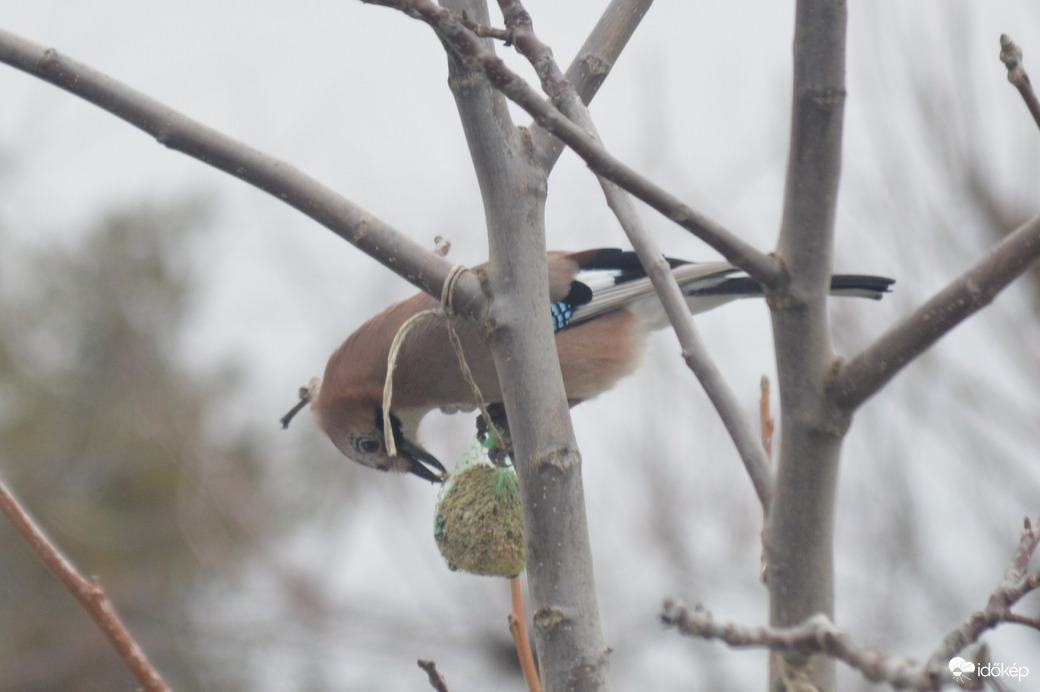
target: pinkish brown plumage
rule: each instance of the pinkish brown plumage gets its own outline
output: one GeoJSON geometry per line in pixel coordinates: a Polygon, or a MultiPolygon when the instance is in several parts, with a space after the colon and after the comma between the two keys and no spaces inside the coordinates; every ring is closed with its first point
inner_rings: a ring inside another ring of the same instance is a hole
{"type": "MultiPolygon", "coordinates": [[[[330,357],[320,387],[311,402],[321,428],[345,455],[370,468],[408,472],[436,482],[444,466],[417,443],[416,433],[420,420],[433,408],[464,409],[476,406],[469,386],[465,383],[442,316],[427,318],[414,325],[402,344],[394,374],[394,393],[390,418],[398,455],[388,456],[384,446],[382,399],[388,356],[395,335],[409,317],[438,303],[423,293],[393,305],[360,326],[330,357]]],[[[648,333],[666,324],[660,303],[633,253],[608,248],[573,253],[552,252],[547,256],[551,310],[564,385],[571,403],[579,403],[607,390],[637,367],[648,333]]],[[[762,287],[727,263],[691,263],[669,260],[693,314],[738,298],[759,295],[762,287]]],[[[455,323],[468,364],[487,403],[501,402],[501,390],[487,343],[476,321],[458,318],[455,323]]],[[[832,278],[832,294],[880,298],[893,280],[873,276],[845,275],[832,278]]]]}

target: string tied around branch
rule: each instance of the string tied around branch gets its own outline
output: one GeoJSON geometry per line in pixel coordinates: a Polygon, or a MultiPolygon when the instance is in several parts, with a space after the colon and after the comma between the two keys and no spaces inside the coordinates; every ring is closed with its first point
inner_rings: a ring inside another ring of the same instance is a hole
{"type": "Polygon", "coordinates": [[[444,318],[450,342],[456,356],[462,376],[472,392],[488,430],[497,444],[504,445],[499,431],[493,423],[484,398],[467,363],[460,338],[454,324],[457,317],[453,304],[455,290],[458,280],[468,269],[460,264],[455,264],[451,269],[442,287],[440,306],[421,311],[412,316],[401,325],[394,337],[388,356],[387,374],[384,384],[382,408],[384,441],[388,456],[396,456],[397,450],[392,427],[390,414],[393,394],[393,377],[401,347],[409,332],[421,321],[431,318],[444,318]]]}

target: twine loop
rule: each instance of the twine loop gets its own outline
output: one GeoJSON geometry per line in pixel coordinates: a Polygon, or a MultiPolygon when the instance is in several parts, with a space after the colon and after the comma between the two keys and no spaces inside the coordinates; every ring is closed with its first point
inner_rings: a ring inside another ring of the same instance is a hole
{"type": "Polygon", "coordinates": [[[457,317],[453,304],[455,288],[459,279],[468,268],[460,264],[456,264],[451,269],[442,287],[440,306],[424,310],[413,315],[401,325],[394,337],[388,356],[387,372],[383,392],[382,409],[384,441],[388,456],[392,457],[397,455],[390,413],[393,393],[393,376],[400,350],[407,335],[419,322],[431,317],[444,317],[449,339],[458,361],[461,374],[469,386],[480,409],[480,413],[490,433],[498,444],[503,444],[500,433],[492,422],[485,401],[465,358],[461,341],[455,328],[454,322],[457,317]]]}

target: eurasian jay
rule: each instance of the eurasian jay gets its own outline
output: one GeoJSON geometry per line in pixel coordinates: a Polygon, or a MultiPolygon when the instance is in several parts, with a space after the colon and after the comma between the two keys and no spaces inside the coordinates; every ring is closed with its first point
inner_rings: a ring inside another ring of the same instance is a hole
{"type": "MultiPolygon", "coordinates": [[[[475,408],[474,395],[462,376],[443,316],[418,321],[402,342],[394,374],[390,422],[398,454],[389,457],[384,446],[382,399],[391,345],[402,324],[412,315],[438,305],[438,301],[422,292],[383,311],[356,329],[331,356],[317,391],[311,391],[310,402],[321,428],[344,455],[370,468],[410,473],[430,481],[439,482],[445,467],[416,441],[420,420],[433,409],[460,410],[475,408]]],[[[648,334],[669,324],[650,282],[634,253],[613,249],[594,249],[575,253],[551,252],[548,256],[550,310],[566,393],[572,405],[596,396],[636,369],[648,334]]],[[[764,295],[761,285],[727,262],[695,263],[667,259],[694,315],[736,299],[764,295]]],[[[501,390],[489,349],[474,320],[456,318],[455,324],[466,360],[487,403],[502,402],[501,390]]],[[[831,295],[880,299],[894,280],[871,275],[834,275],[831,282],[831,295]]]]}

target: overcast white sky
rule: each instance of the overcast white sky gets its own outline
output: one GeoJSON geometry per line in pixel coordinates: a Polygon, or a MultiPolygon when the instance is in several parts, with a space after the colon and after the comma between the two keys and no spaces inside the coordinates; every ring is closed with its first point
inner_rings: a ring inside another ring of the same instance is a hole
{"type": "MultiPolygon", "coordinates": [[[[449,90],[442,47],[426,27],[391,10],[352,2],[186,1],[162,4],[115,0],[91,2],[0,0],[0,26],[78,59],[215,128],[304,170],[423,244],[439,233],[453,241],[452,259],[470,265],[484,260],[486,247],[479,196],[449,90]]],[[[215,200],[215,230],[198,246],[206,286],[184,356],[200,368],[231,359],[245,364],[249,377],[237,422],[272,427],[310,376],[321,374],[327,354],[361,321],[414,289],[311,220],[236,180],[164,148],[116,118],[25,74],[0,65],[0,230],[23,244],[74,243],[73,233],[103,210],[144,199],[162,202],[197,193],[215,200]]],[[[700,210],[768,250],[778,229],[787,138],[793,2],[724,3],[661,2],[653,7],[591,108],[605,142],[618,155],[655,178],[700,210]]],[[[911,77],[957,82],[968,64],[976,75],[953,108],[978,108],[994,174],[1015,182],[1023,144],[1008,132],[1030,136],[1028,117],[997,58],[999,33],[1008,32],[1025,50],[1025,65],[1040,77],[1040,12],[1029,2],[889,1],[851,4],[846,150],[837,270],[896,275],[898,295],[879,304],[837,305],[865,328],[860,344],[952,277],[952,270],[917,255],[897,235],[924,233],[912,211],[882,232],[869,200],[892,175],[877,150],[892,143],[877,133],[901,126],[911,77]],[[943,56],[952,44],[964,53],[943,56]]],[[[579,443],[595,464],[621,466],[644,434],[632,419],[632,401],[648,402],[647,390],[670,397],[669,410],[682,420],[709,413],[669,334],[656,339],[646,368],[616,391],[575,411],[579,443]],[[678,394],[666,388],[673,381],[690,385],[678,394]]],[[[576,158],[566,154],[550,180],[548,235],[551,248],[624,244],[623,235],[602,202],[596,183],[576,158]]],[[[737,392],[753,407],[759,375],[773,371],[766,309],[749,303],[698,320],[737,392]]],[[[598,15],[600,3],[527,2],[540,35],[567,64],[598,15]]],[[[727,474],[727,491],[753,511],[751,491],[716,422],[697,423],[696,440],[665,441],[666,453],[693,458],[712,440],[712,474],[727,474]]],[[[689,235],[648,212],[646,216],[669,255],[710,260],[713,253],[689,235]]],[[[589,463],[590,512],[616,513],[627,501],[612,479],[589,463]]],[[[671,580],[628,572],[614,562],[599,578],[610,592],[645,578],[651,585],[644,602],[653,609],[671,580]]],[[[436,419],[455,435],[430,434],[447,459],[466,446],[471,422],[436,419]]],[[[713,594],[733,615],[754,621],[760,605],[721,589],[713,594]]],[[[908,178],[926,157],[912,124],[902,134],[908,178]]],[[[982,327],[957,331],[963,349],[995,348],[982,327]]],[[[1009,399],[1031,399],[1010,370],[1003,379],[1009,399]]],[[[1007,506],[1010,541],[1025,510],[1007,506]]],[[[300,438],[282,436],[277,442],[290,458],[300,438]]],[[[594,539],[614,537],[606,520],[593,526],[594,539]]],[[[916,178],[924,197],[933,194],[927,173],[916,178]]],[[[288,435],[315,435],[305,424],[288,435]]],[[[392,481],[373,473],[373,486],[392,481]]],[[[713,541],[710,526],[697,540],[713,541]]],[[[755,555],[754,530],[746,554],[755,555]]],[[[666,425],[666,436],[686,436],[666,425]]],[[[977,583],[990,584],[991,569],[977,583]]]]}

